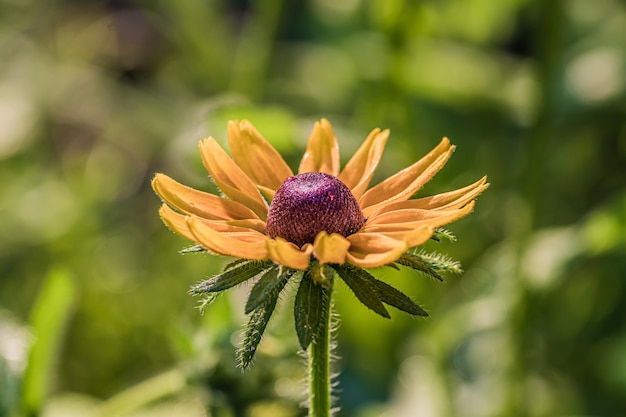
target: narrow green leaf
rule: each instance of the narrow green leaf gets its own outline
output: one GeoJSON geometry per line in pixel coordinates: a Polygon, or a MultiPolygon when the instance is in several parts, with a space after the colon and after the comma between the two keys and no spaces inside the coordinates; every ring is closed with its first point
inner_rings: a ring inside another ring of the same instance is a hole
{"type": "Polygon", "coordinates": [[[390,318],[390,315],[382,303],[380,298],[363,273],[370,275],[360,268],[346,264],[342,265],[333,266],[344,281],[356,296],[364,305],[383,317],[390,318]]]}
{"type": "Polygon", "coordinates": [[[223,272],[224,272],[237,266],[238,265],[243,264],[241,263],[249,262],[249,260],[240,258],[237,258],[225,265],[222,271],[223,272]]]}
{"type": "MultiPolygon", "coordinates": [[[[248,368],[254,356],[269,321],[275,309],[280,293],[288,282],[288,278],[292,276],[295,271],[287,271],[287,273],[282,274],[278,277],[277,282],[272,291],[268,292],[259,306],[255,309],[248,322],[244,331],[244,337],[242,345],[238,352],[239,361],[244,370],[248,368]]],[[[274,275],[271,271],[264,275],[264,277],[274,275]]],[[[276,272],[279,268],[273,268],[276,272]]]]}
{"type": "Polygon", "coordinates": [[[361,269],[359,273],[371,286],[382,302],[397,308],[412,315],[428,317],[428,313],[415,303],[406,295],[392,286],[375,278],[366,271],[361,269]]]}
{"type": "Polygon", "coordinates": [[[316,283],[311,276],[310,270],[307,270],[301,280],[295,300],[294,313],[296,332],[301,346],[305,351],[314,338],[318,331],[321,317],[323,312],[322,309],[324,293],[324,287],[316,283]]]}
{"type": "Polygon", "coordinates": [[[263,261],[251,260],[236,264],[235,266],[215,276],[192,287],[190,291],[191,294],[199,294],[209,292],[219,292],[237,285],[262,273],[274,264],[269,261],[263,261]]]}
{"type": "Polygon", "coordinates": [[[263,273],[250,292],[250,294],[245,307],[245,313],[248,314],[257,308],[262,304],[270,297],[272,297],[281,290],[289,279],[296,271],[291,269],[281,270],[283,269],[277,266],[264,271],[263,273]]]}

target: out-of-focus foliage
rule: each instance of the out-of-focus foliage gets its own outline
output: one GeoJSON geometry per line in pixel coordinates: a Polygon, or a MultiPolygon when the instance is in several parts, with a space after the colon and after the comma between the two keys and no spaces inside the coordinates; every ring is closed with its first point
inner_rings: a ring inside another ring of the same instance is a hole
{"type": "MultiPolygon", "coordinates": [[[[200,163],[195,143],[211,134],[224,144],[228,118],[249,118],[295,167],[314,119],[327,116],[336,128],[346,158],[373,127],[391,128],[392,135],[377,178],[383,178],[412,162],[446,135],[459,147],[450,163],[423,192],[428,194],[461,186],[487,174],[493,186],[479,200],[475,213],[452,227],[460,241],[435,246],[463,263],[466,273],[441,284],[411,272],[386,273],[381,277],[412,295],[432,313],[428,320],[413,320],[394,310],[391,323],[358,306],[340,284],[334,297],[342,325],[337,329],[341,416],[616,416],[626,410],[626,10],[620,0],[494,0],[202,1],[180,0],[137,1],[1,0],[0,13],[0,416],[210,416],[285,417],[302,415],[303,367],[290,314],[275,315],[252,370],[242,375],[235,363],[247,288],[218,299],[202,317],[185,291],[194,283],[217,272],[227,260],[177,252],[188,243],[165,230],[156,213],[159,203],[148,185],[153,172],[162,171],[194,187],[215,192],[200,163]]],[[[285,298],[279,307],[290,310],[294,298],[285,298]]]]}

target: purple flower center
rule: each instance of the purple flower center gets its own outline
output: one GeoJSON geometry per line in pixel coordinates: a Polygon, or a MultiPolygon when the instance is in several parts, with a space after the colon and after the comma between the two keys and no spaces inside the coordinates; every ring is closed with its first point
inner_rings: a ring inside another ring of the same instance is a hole
{"type": "Polygon", "coordinates": [[[307,243],[312,243],[319,232],[336,233],[346,237],[358,231],[366,223],[357,201],[348,187],[337,178],[327,174],[316,172],[310,172],[296,175],[287,179],[278,189],[270,205],[266,226],[266,234],[272,238],[280,237],[295,244],[299,247],[307,243]]]}

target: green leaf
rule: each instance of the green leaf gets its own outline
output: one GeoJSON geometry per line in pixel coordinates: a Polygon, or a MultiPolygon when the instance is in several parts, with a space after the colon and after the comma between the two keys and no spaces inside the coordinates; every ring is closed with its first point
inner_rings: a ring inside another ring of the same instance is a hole
{"type": "Polygon", "coordinates": [[[348,264],[333,266],[344,281],[353,292],[359,301],[372,310],[383,317],[390,318],[390,316],[383,304],[379,296],[369,282],[367,276],[371,276],[367,272],[360,268],[352,266],[348,264]]]}
{"type": "MultiPolygon", "coordinates": [[[[269,321],[275,309],[280,293],[284,288],[288,281],[295,271],[291,270],[278,276],[277,282],[272,291],[267,292],[263,300],[254,311],[244,330],[244,338],[241,347],[238,352],[238,357],[241,365],[244,370],[248,368],[254,356],[269,321]]],[[[261,279],[269,276],[275,276],[279,268],[274,268],[266,273],[261,279]]]]}
{"type": "Polygon", "coordinates": [[[237,285],[262,273],[274,264],[270,261],[265,261],[250,260],[238,263],[231,268],[215,276],[192,287],[190,291],[191,294],[199,294],[209,292],[217,292],[222,291],[237,285]]]}
{"type": "Polygon", "coordinates": [[[266,271],[265,271],[250,292],[250,294],[245,307],[245,313],[248,314],[259,307],[262,304],[269,298],[273,297],[280,292],[286,283],[296,271],[292,269],[287,269],[284,271],[277,266],[266,271]]]}
{"type": "Polygon", "coordinates": [[[323,308],[325,297],[330,297],[329,291],[324,287],[316,283],[311,275],[311,271],[307,269],[301,280],[295,300],[294,313],[296,332],[301,346],[305,351],[318,334],[320,321],[323,316],[323,308]]]}
{"type": "Polygon", "coordinates": [[[415,303],[406,295],[400,291],[388,284],[375,278],[365,270],[361,269],[358,273],[362,279],[366,280],[370,285],[381,301],[387,304],[413,315],[422,316],[427,317],[428,313],[415,303]]]}

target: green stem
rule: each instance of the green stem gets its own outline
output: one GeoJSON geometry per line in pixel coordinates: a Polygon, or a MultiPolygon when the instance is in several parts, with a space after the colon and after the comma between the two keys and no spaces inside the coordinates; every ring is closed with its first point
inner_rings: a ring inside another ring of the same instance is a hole
{"type": "Polygon", "coordinates": [[[330,371],[331,349],[331,310],[332,280],[329,280],[329,285],[323,289],[322,306],[322,310],[320,320],[320,326],[317,334],[310,346],[308,367],[309,369],[309,417],[329,417],[331,414],[331,375],[330,371]]]}

